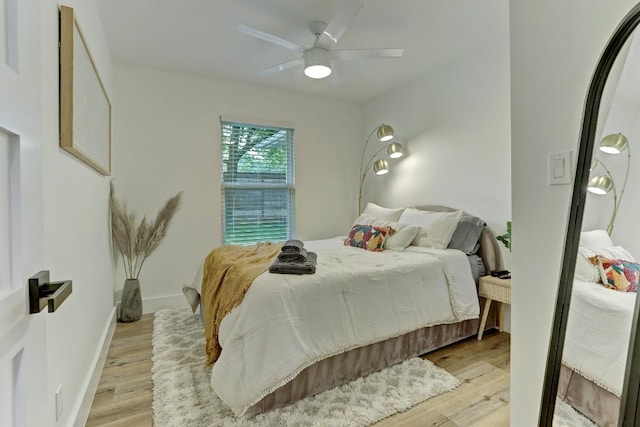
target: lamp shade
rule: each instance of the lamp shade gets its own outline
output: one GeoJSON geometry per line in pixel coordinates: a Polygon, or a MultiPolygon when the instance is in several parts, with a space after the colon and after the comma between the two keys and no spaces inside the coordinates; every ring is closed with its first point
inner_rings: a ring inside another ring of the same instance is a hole
{"type": "Polygon", "coordinates": [[[396,142],[392,142],[387,148],[387,152],[390,158],[399,158],[403,156],[404,154],[404,149],[402,145],[396,142]]]}
{"type": "Polygon", "coordinates": [[[590,179],[588,183],[587,189],[592,193],[600,195],[603,195],[609,192],[613,187],[613,181],[609,177],[604,175],[599,175],[601,176],[596,176],[590,179]]]}
{"type": "Polygon", "coordinates": [[[389,125],[385,124],[381,124],[377,129],[377,135],[378,139],[382,142],[385,142],[391,140],[394,136],[394,132],[393,128],[389,125]]]}
{"type": "Polygon", "coordinates": [[[373,166],[374,172],[378,175],[383,175],[389,172],[389,166],[387,161],[382,159],[377,159],[379,160],[376,160],[373,166]]]}
{"type": "Polygon", "coordinates": [[[316,79],[321,79],[327,77],[331,74],[330,52],[326,49],[319,47],[314,47],[304,52],[304,62],[305,66],[304,70],[304,74],[308,77],[316,79]]]}
{"type": "Polygon", "coordinates": [[[626,148],[628,143],[628,140],[623,134],[620,133],[616,134],[612,134],[607,136],[600,141],[600,150],[606,153],[613,154],[618,154],[626,148]]]}

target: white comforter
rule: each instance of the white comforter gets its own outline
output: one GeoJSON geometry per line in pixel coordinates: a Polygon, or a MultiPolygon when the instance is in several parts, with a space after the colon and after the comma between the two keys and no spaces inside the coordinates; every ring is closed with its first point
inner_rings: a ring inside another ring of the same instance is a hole
{"type": "Polygon", "coordinates": [[[616,395],[621,397],[636,293],[625,293],[607,289],[601,284],[576,280],[574,281],[563,354],[563,363],[583,376],[616,395]]]}
{"type": "Polygon", "coordinates": [[[219,332],[219,341],[223,351],[212,369],[211,385],[220,398],[238,415],[244,414],[248,408],[292,379],[305,368],[320,360],[358,347],[401,335],[410,331],[437,324],[451,323],[478,317],[479,311],[477,292],[466,255],[459,251],[410,247],[405,252],[389,251],[375,253],[343,245],[342,238],[305,242],[305,248],[318,254],[316,274],[299,276],[264,273],[256,279],[246,294],[242,303],[223,319],[219,332]]]}

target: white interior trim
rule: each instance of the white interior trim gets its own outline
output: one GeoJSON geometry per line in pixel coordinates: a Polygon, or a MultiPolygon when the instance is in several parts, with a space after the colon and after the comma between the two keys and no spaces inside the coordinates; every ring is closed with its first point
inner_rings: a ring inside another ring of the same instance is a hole
{"type": "Polygon", "coordinates": [[[158,297],[154,297],[143,299],[143,314],[153,313],[161,309],[168,308],[184,308],[188,307],[187,301],[182,293],[177,294],[160,296],[158,297]]]}
{"type": "Polygon", "coordinates": [[[74,408],[75,417],[72,416],[71,419],[75,419],[74,427],[81,427],[85,426],[89,415],[94,397],[96,393],[105,363],[107,354],[112,340],[116,325],[116,307],[113,307],[109,320],[105,327],[103,334],[102,345],[96,352],[94,359],[93,368],[91,375],[87,376],[83,385],[84,394],[82,400],[77,402],[74,408]]]}
{"type": "Polygon", "coordinates": [[[270,119],[264,119],[247,117],[232,115],[221,115],[219,121],[240,123],[257,126],[272,127],[284,128],[289,129],[296,129],[292,122],[272,120],[270,119]]]}

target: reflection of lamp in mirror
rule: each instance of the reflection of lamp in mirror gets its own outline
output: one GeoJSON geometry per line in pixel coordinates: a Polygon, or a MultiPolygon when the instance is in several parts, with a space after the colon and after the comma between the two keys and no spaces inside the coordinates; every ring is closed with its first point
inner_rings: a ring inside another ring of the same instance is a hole
{"type": "Polygon", "coordinates": [[[614,186],[614,181],[607,176],[602,175],[600,176],[596,176],[590,179],[588,183],[588,190],[594,194],[601,195],[607,194],[614,186]]]}
{"type": "Polygon", "coordinates": [[[375,175],[383,175],[389,173],[389,163],[385,160],[376,157],[382,150],[386,149],[387,153],[390,158],[401,158],[404,154],[404,149],[402,145],[396,142],[392,142],[379,148],[370,158],[365,165],[365,154],[369,141],[375,132],[379,142],[390,142],[394,137],[394,129],[389,125],[385,124],[381,124],[374,129],[369,135],[365,142],[363,149],[361,158],[360,171],[359,200],[359,213],[362,213],[362,197],[363,185],[368,172],[373,167],[375,175]]]}
{"type": "Polygon", "coordinates": [[[592,194],[603,195],[613,191],[613,211],[607,229],[608,234],[611,235],[620,203],[626,187],[630,164],[630,149],[627,138],[622,133],[608,135],[600,141],[600,150],[609,154],[618,154],[627,149],[627,161],[623,184],[619,195],[611,172],[602,161],[596,158],[592,164],[591,170],[593,170],[598,164],[602,166],[606,173],[603,175],[598,175],[589,179],[587,188],[592,194]]]}

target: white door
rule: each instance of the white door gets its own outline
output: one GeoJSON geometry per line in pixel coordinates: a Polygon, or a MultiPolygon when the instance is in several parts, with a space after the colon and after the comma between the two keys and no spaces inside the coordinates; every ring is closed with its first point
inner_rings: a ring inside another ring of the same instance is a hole
{"type": "Polygon", "coordinates": [[[55,424],[54,397],[47,395],[46,310],[38,314],[28,314],[27,278],[43,269],[43,230],[42,127],[42,63],[40,19],[40,2],[27,2],[16,0],[0,0],[0,426],[46,426],[55,424]]]}

